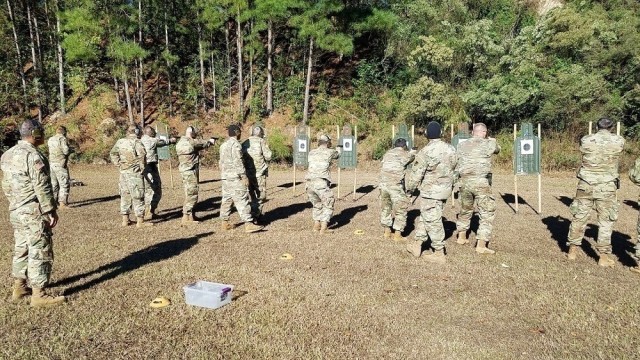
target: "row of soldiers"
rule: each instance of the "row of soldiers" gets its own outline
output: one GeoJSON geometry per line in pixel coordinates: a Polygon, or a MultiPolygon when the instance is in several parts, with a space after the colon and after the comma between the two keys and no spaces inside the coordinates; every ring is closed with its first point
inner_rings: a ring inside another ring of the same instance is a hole
{"type": "MultiPolygon", "coordinates": [[[[430,143],[419,151],[407,151],[405,139],[399,139],[383,158],[379,185],[382,208],[381,220],[384,238],[402,239],[411,194],[419,190],[421,212],[414,241],[407,241],[407,251],[417,257],[421,256],[424,243],[430,239],[433,252],[424,256],[429,262],[446,263],[443,209],[456,183],[460,188],[460,211],[457,218],[457,244],[467,244],[471,218],[476,209],[480,219],[476,237],[476,251],[481,254],[493,254],[494,250],[487,248],[491,239],[496,207],[492,189],[492,156],[501,151],[495,139],[487,138],[487,126],[477,122],[473,128],[473,137],[459,144],[457,151],[441,139],[441,125],[431,121],[424,132],[430,143]]],[[[66,165],[70,151],[66,140],[66,129],[60,127],[49,143],[51,162],[36,148],[44,143],[44,131],[38,120],[27,120],[20,127],[21,141],[1,156],[0,167],[3,172],[2,189],[9,202],[10,221],[14,230],[15,243],[12,274],[14,278],[12,301],[31,295],[31,306],[47,306],[61,304],[66,297],[49,295],[45,290],[49,282],[53,260],[52,230],[58,222],[57,209],[65,207],[68,201],[68,171],[66,165]],[[54,194],[55,182],[60,184],[54,194]]],[[[215,144],[216,139],[198,140],[196,129],[189,127],[179,141],[157,139],[154,130],[147,126],[143,137],[140,129],[131,127],[126,138],[118,140],[111,151],[111,159],[120,169],[121,210],[124,225],[130,225],[129,212],[134,210],[137,226],[146,226],[145,217],[153,218],[161,197],[160,177],[157,171],[157,148],[176,143],[185,194],[182,224],[187,225],[197,222],[193,212],[198,196],[199,152],[215,144]]],[[[570,209],[573,217],[568,236],[567,259],[576,260],[590,212],[595,208],[599,228],[597,242],[599,265],[609,267],[615,264],[611,254],[611,232],[618,215],[619,159],[625,139],[611,133],[614,123],[604,117],[598,121],[598,132],[581,139],[582,165],[578,172],[578,190],[570,209]]],[[[259,223],[266,194],[266,179],[271,152],[264,138],[264,129],[254,126],[251,138],[240,144],[241,127],[233,125],[228,128],[228,138],[220,148],[220,166],[222,182],[221,226],[223,230],[230,230],[231,205],[235,205],[248,233],[259,231],[264,227],[259,223]]],[[[332,148],[330,136],[321,135],[316,149],[309,152],[309,166],[306,178],[306,192],[312,205],[313,231],[326,234],[333,213],[335,200],[331,188],[330,167],[332,162],[340,157],[342,147],[332,148]]],[[[640,157],[630,173],[631,180],[640,185],[640,157]]],[[[640,241],[636,247],[636,256],[640,255],[640,241]]],[[[630,269],[640,274],[640,266],[630,269]]],[[[640,239],[640,216],[637,233],[640,239]]]]}

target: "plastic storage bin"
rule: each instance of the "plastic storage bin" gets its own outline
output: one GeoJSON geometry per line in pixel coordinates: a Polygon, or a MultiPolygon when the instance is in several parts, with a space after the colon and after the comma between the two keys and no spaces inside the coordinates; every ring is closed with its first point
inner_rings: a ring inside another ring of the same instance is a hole
{"type": "Polygon", "coordinates": [[[186,303],[190,305],[214,309],[218,308],[231,302],[232,297],[233,285],[222,284],[203,281],[198,281],[183,287],[186,303]]]}

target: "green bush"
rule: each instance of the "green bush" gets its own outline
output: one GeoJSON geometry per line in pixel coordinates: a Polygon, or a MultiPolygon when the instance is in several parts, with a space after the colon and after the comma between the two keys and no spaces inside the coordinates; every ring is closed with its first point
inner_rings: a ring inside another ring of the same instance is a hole
{"type": "Polygon", "coordinates": [[[292,158],[292,150],[289,139],[284,135],[280,129],[276,128],[271,131],[267,139],[269,146],[273,153],[272,161],[284,161],[289,162],[292,158]]]}

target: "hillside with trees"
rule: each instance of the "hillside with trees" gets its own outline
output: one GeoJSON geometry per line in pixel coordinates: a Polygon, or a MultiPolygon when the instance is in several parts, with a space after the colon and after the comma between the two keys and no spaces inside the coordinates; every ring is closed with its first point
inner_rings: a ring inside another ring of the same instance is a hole
{"type": "MultiPolygon", "coordinates": [[[[639,136],[640,90],[640,2],[629,0],[590,1],[496,0],[366,0],[362,1],[314,0],[5,0],[0,13],[0,114],[5,137],[11,124],[27,116],[39,116],[47,125],[66,117],[72,132],[88,128],[108,135],[119,132],[104,118],[115,118],[115,127],[129,123],[144,124],[198,121],[199,125],[262,121],[278,113],[292,124],[305,123],[320,128],[343,123],[357,124],[364,138],[400,121],[421,126],[432,119],[450,125],[469,120],[486,122],[494,132],[510,129],[514,122],[540,122],[548,133],[559,136],[580,134],[586,123],[604,114],[623,123],[626,137],[639,136]]],[[[372,145],[374,149],[386,139],[374,139],[372,145]]]]}

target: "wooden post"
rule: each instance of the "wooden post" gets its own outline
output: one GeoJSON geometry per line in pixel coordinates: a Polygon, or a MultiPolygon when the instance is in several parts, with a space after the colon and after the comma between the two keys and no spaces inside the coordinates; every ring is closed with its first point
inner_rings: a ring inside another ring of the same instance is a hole
{"type": "MultiPolygon", "coordinates": [[[[170,172],[170,178],[171,188],[173,191],[174,187],[174,180],[172,170],[172,163],[170,155],[168,160],[169,164],[170,172]]],[[[169,135],[168,130],[168,126],[169,125],[165,124],[165,131],[167,135],[168,137],[169,135]]]]}
{"type": "MultiPolygon", "coordinates": [[[[538,212],[541,216],[542,212],[542,192],[541,179],[542,163],[540,163],[540,167],[538,175],[538,212]]],[[[542,124],[538,123],[538,133],[540,149],[540,155],[541,153],[542,141],[541,134],[541,125],[542,124]]],[[[540,158],[540,162],[542,162],[542,158],[540,158]]]]}
{"type": "MultiPolygon", "coordinates": [[[[337,195],[336,199],[340,200],[340,191],[341,173],[341,169],[338,163],[338,171],[337,190],[337,195]]],[[[340,130],[339,125],[336,125],[336,143],[339,142],[340,134],[340,130]]],[[[336,144],[339,145],[341,144],[336,144]]]]}
{"type": "MultiPolygon", "coordinates": [[[[515,208],[515,212],[518,213],[518,183],[517,170],[515,167],[517,163],[517,159],[514,162],[514,190],[515,208]]],[[[514,124],[513,131],[514,146],[517,139],[517,124],[514,124]]],[[[515,153],[514,156],[516,155],[515,153]]]]}
{"type": "Polygon", "coordinates": [[[354,137],[352,149],[354,146],[356,151],[355,155],[356,163],[354,169],[354,175],[353,194],[353,201],[356,201],[357,180],[357,155],[358,157],[357,150],[357,144],[356,146],[357,140],[357,125],[355,125],[354,128],[354,137]]]}
{"type": "Polygon", "coordinates": [[[621,124],[618,120],[617,125],[617,135],[620,136],[621,130],[621,124]]]}
{"type": "Polygon", "coordinates": [[[395,137],[395,125],[392,125],[392,141],[395,137]]]}
{"type": "Polygon", "coordinates": [[[589,135],[593,134],[592,133],[592,121],[590,121],[589,124],[589,135]]]}
{"type": "MultiPolygon", "coordinates": [[[[293,185],[292,187],[294,195],[296,191],[296,180],[297,182],[296,175],[296,171],[297,171],[295,158],[294,157],[293,166],[293,185]]],[[[294,131],[294,149],[295,151],[295,147],[298,146],[297,141],[297,130],[298,128],[296,124],[294,131]]]]}
{"type": "MultiPolygon", "coordinates": [[[[452,122],[451,127],[451,143],[453,142],[454,134],[454,125],[452,122]]],[[[452,191],[451,196],[452,206],[455,206],[455,195],[454,191],[452,191]]]]}
{"type": "Polygon", "coordinates": [[[413,147],[415,147],[415,125],[412,125],[411,130],[411,136],[413,147]]]}

